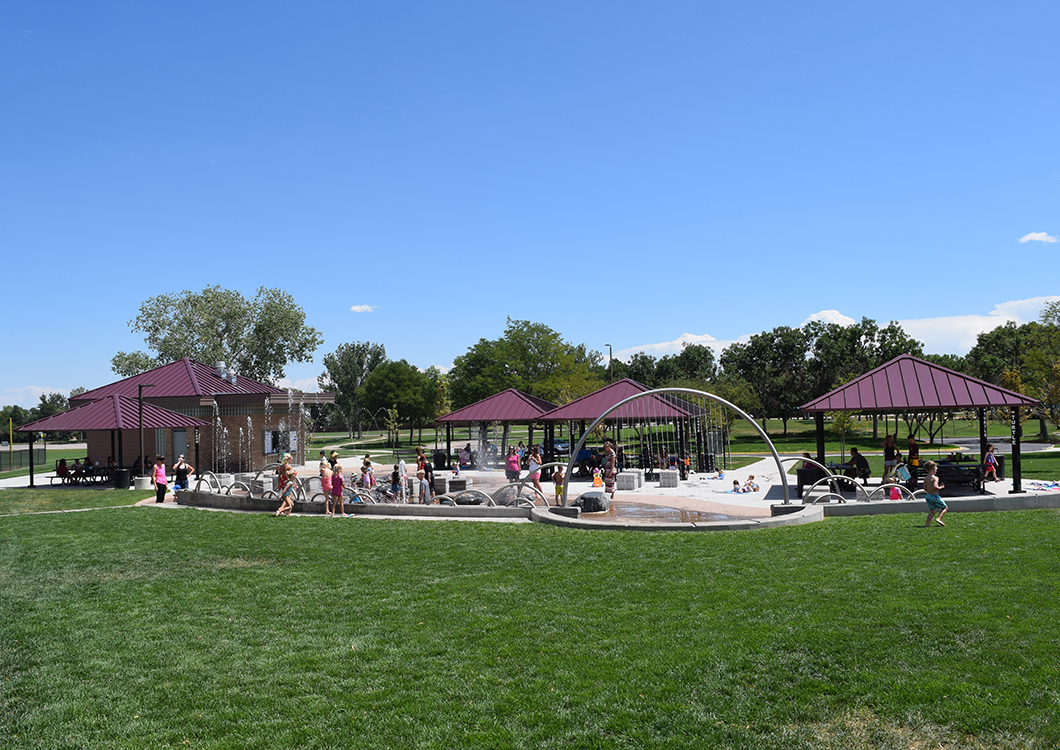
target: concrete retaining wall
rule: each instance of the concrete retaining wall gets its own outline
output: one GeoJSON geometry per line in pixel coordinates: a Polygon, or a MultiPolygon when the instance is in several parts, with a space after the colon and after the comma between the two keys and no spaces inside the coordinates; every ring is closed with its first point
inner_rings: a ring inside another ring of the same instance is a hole
{"type": "MultiPolygon", "coordinates": [[[[1044,494],[1040,495],[1024,493],[1005,495],[984,495],[965,497],[943,498],[947,504],[951,513],[962,512],[979,512],[1052,508],[1060,508],[1060,493],[1044,494]]],[[[902,513],[927,513],[927,503],[923,500],[886,501],[882,500],[873,502],[823,503],[812,507],[823,508],[825,517],[842,516],[855,516],[902,513]]]]}

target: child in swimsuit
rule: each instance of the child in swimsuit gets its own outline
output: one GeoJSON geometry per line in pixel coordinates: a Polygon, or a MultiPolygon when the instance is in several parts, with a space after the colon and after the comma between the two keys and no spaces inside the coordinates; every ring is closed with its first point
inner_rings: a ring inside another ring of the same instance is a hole
{"type": "Polygon", "coordinates": [[[925,526],[930,527],[934,516],[937,511],[939,516],[934,520],[940,525],[945,527],[942,518],[948,510],[947,504],[940,498],[939,491],[945,487],[939,480],[936,474],[937,466],[935,462],[929,460],[925,465],[926,473],[924,481],[925,498],[929,508],[929,512],[925,526]]]}

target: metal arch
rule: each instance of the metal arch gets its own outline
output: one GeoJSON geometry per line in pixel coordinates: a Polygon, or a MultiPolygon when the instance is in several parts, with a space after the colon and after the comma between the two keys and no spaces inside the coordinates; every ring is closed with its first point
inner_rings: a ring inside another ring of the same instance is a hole
{"type": "Polygon", "coordinates": [[[367,502],[371,504],[380,504],[372,493],[359,489],[351,492],[351,502],[367,502]]]}
{"type": "Polygon", "coordinates": [[[249,497],[253,497],[252,492],[250,487],[243,482],[233,482],[233,484],[229,485],[225,494],[231,495],[233,490],[237,487],[241,487],[246,490],[249,497]]]}
{"type": "Polygon", "coordinates": [[[213,492],[215,487],[218,494],[220,494],[222,490],[219,479],[216,476],[212,471],[204,471],[199,474],[196,485],[195,491],[198,492],[203,481],[206,481],[210,492],[213,492]]]}
{"type": "Polygon", "coordinates": [[[876,494],[886,490],[887,491],[894,487],[899,488],[903,496],[903,500],[907,495],[908,498],[913,500],[917,499],[915,492],[909,490],[908,488],[901,484],[884,484],[873,490],[868,496],[868,501],[872,501],[876,494]]]}
{"type": "Polygon", "coordinates": [[[750,423],[767,444],[776,463],[781,480],[783,492],[783,504],[790,504],[789,486],[777,450],[763,429],[758,425],[753,417],[732,403],[718,396],[700,390],[684,388],[662,388],[647,391],[628,397],[610,407],[587,428],[571,451],[563,488],[562,505],[566,507],[569,484],[576,458],[587,438],[593,431],[607,416],[626,404],[644,397],[667,393],[679,393],[705,397],[731,409],[750,423]]]}
{"type": "MultiPolygon", "coordinates": [[[[808,498],[814,489],[820,485],[826,483],[831,486],[835,482],[847,482],[851,484],[855,487],[855,501],[859,501],[857,493],[864,495],[867,501],[868,496],[863,487],[853,478],[842,475],[831,474],[818,480],[806,490],[804,497],[808,498]]],[[[836,492],[832,491],[827,493],[818,500],[826,497],[835,496],[839,497],[841,502],[845,503],[846,499],[836,492]]],[[[813,500],[810,504],[816,504],[817,500],[813,500]]]]}
{"type": "Polygon", "coordinates": [[[514,499],[518,501],[528,501],[536,508],[536,504],[530,498],[522,496],[522,490],[525,488],[530,490],[535,494],[540,497],[546,508],[550,506],[545,494],[532,485],[529,479],[525,479],[514,482],[511,482],[499,488],[490,496],[494,503],[497,504],[495,498],[508,487],[519,486],[519,492],[514,499]]]}
{"type": "Polygon", "coordinates": [[[492,497],[484,492],[473,488],[469,488],[459,492],[454,495],[450,496],[455,505],[456,503],[456,498],[466,495],[477,495],[484,498],[487,505],[492,506],[496,506],[496,504],[492,497]]]}
{"type": "Polygon", "coordinates": [[[809,462],[821,469],[825,472],[826,476],[836,476],[827,466],[811,458],[801,457],[789,457],[781,459],[782,464],[787,462],[798,461],[809,462]]]}

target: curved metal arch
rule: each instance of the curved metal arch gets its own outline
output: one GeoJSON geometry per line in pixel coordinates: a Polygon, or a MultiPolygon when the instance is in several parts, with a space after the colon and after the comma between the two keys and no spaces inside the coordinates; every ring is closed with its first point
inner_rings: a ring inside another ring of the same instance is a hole
{"type": "MultiPolygon", "coordinates": [[[[820,485],[825,484],[831,485],[836,482],[846,482],[854,486],[855,490],[855,501],[859,501],[858,492],[867,500],[868,496],[863,487],[853,478],[842,475],[831,474],[818,480],[806,490],[804,497],[808,498],[812,491],[820,485]]],[[[838,493],[832,491],[812,501],[811,504],[816,504],[816,502],[824,497],[828,497],[835,496],[840,498],[840,502],[845,503],[846,499],[838,493]]]]}
{"type": "Polygon", "coordinates": [[[454,495],[449,496],[456,504],[456,498],[466,495],[480,496],[485,499],[486,506],[496,506],[495,502],[491,496],[484,492],[473,488],[469,488],[458,492],[454,495]]]}
{"type": "Polygon", "coordinates": [[[509,483],[499,488],[490,496],[494,503],[497,504],[496,497],[507,488],[515,486],[519,486],[519,491],[514,499],[527,501],[536,507],[536,503],[530,498],[534,496],[524,497],[521,490],[525,488],[530,490],[541,499],[545,507],[549,507],[549,503],[545,494],[534,487],[529,479],[525,479],[509,483]]]}
{"type": "Polygon", "coordinates": [[[576,458],[587,438],[597,426],[601,422],[610,414],[626,404],[641,398],[667,393],[678,393],[705,397],[734,411],[750,423],[767,444],[776,463],[781,480],[783,492],[783,504],[790,505],[789,487],[778,452],[766,433],[756,422],[754,418],[732,403],[718,396],[700,390],[684,388],[662,388],[647,391],[628,397],[610,407],[587,428],[571,451],[567,467],[562,496],[562,505],[566,507],[569,484],[576,458]]]}
{"type": "Polygon", "coordinates": [[[213,471],[204,471],[199,474],[196,484],[195,491],[197,492],[200,490],[202,482],[206,480],[209,490],[212,492],[216,490],[219,495],[223,491],[219,480],[213,471]]]}
{"type": "Polygon", "coordinates": [[[237,487],[241,487],[247,491],[248,496],[252,497],[252,492],[250,487],[246,483],[239,481],[240,482],[235,482],[227,487],[226,495],[231,495],[233,490],[237,487]]]}
{"type": "MultiPolygon", "coordinates": [[[[915,500],[918,499],[915,492],[909,490],[908,488],[901,484],[884,484],[873,490],[868,496],[868,501],[872,501],[874,496],[878,493],[885,491],[889,491],[892,487],[898,487],[904,499],[907,495],[909,499],[915,500]]],[[[918,490],[917,492],[922,492],[922,490],[918,490]]]]}

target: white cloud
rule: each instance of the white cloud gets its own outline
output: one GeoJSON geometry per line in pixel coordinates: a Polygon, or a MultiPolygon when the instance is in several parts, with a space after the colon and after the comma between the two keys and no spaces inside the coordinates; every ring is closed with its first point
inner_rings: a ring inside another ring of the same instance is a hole
{"type": "Polygon", "coordinates": [[[60,389],[51,387],[29,386],[15,388],[7,388],[3,390],[3,395],[0,399],[0,405],[16,405],[26,409],[30,409],[39,405],[41,395],[56,393],[69,395],[69,389],[60,389]]]}
{"type": "Polygon", "coordinates": [[[1025,243],[1031,241],[1036,241],[1048,243],[1057,243],[1057,237],[1048,235],[1046,232],[1032,232],[1034,233],[1029,233],[1020,238],[1019,243],[1025,243]]]}
{"type": "Polygon", "coordinates": [[[316,378],[308,378],[292,380],[285,378],[281,378],[276,382],[276,387],[283,389],[292,389],[303,392],[318,392],[319,388],[316,378]]]}
{"type": "Polygon", "coordinates": [[[349,309],[355,313],[360,313],[371,312],[379,308],[378,306],[368,305],[354,305],[349,309]]]}
{"type": "MultiPolygon", "coordinates": [[[[989,331],[1010,321],[1020,325],[1037,320],[1045,304],[1060,300],[1060,296],[1044,296],[998,303],[989,313],[902,320],[897,321],[908,335],[922,342],[926,353],[966,354],[975,344],[979,334],[989,331]]],[[[658,358],[670,354],[679,353],[685,343],[697,343],[710,346],[717,356],[732,343],[746,343],[752,334],[746,334],[730,340],[720,340],[708,334],[690,334],[686,333],[674,340],[625,348],[614,353],[615,358],[627,362],[635,353],[642,352],[658,358]]],[[[800,326],[814,320],[851,326],[855,320],[835,310],[823,310],[807,317],[800,326]]]]}
{"type": "Polygon", "coordinates": [[[810,316],[800,324],[800,328],[813,321],[820,321],[824,323],[832,323],[844,326],[854,325],[857,321],[854,319],[844,315],[836,310],[823,310],[810,316]]]}
{"type": "MultiPolygon", "coordinates": [[[[685,333],[672,341],[648,344],[631,347],[614,352],[614,358],[626,362],[635,354],[642,352],[657,358],[671,354],[680,353],[686,344],[699,344],[711,347],[717,356],[726,347],[732,344],[736,340],[719,340],[708,334],[693,334],[685,333]]],[[[738,340],[744,341],[749,337],[745,336],[738,340]]]]}

